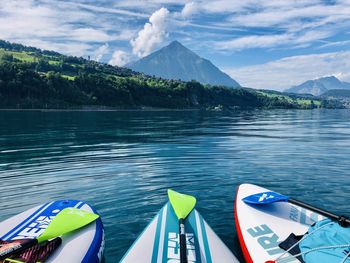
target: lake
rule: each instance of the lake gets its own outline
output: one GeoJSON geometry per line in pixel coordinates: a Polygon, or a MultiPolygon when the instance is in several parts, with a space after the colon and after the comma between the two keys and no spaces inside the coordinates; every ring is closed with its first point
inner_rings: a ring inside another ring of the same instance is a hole
{"type": "Polygon", "coordinates": [[[117,262],[145,227],[167,200],[166,189],[171,188],[197,197],[197,208],[216,232],[237,256],[241,257],[234,226],[233,211],[235,192],[238,185],[246,182],[258,184],[338,213],[350,215],[349,195],[350,191],[350,110],[275,110],[261,111],[257,110],[226,113],[194,111],[54,111],[0,111],[0,176],[1,184],[0,201],[1,221],[33,206],[55,199],[81,199],[93,205],[101,214],[106,232],[106,262],[117,262]]]}

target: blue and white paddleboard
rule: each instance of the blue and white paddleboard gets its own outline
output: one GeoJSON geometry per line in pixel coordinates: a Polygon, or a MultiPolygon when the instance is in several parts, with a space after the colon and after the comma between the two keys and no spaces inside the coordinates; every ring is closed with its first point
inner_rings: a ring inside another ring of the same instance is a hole
{"type": "Polygon", "coordinates": [[[242,201],[243,198],[251,195],[269,191],[270,190],[251,184],[243,184],[238,187],[235,204],[235,220],[237,232],[244,257],[247,263],[264,263],[270,260],[274,260],[282,256],[281,262],[290,263],[296,263],[300,261],[280,248],[279,244],[287,238],[292,233],[299,235],[305,234],[311,225],[316,222],[323,219],[322,216],[298,206],[285,202],[272,203],[267,205],[249,205],[242,201]]]}
{"type": "MultiPolygon", "coordinates": [[[[7,241],[18,239],[34,238],[40,235],[45,229],[54,217],[63,209],[69,207],[73,207],[87,211],[96,213],[93,208],[84,202],[73,200],[62,200],[58,201],[55,201],[38,206],[10,218],[0,223],[0,239],[7,241]]],[[[104,244],[104,233],[102,221],[99,217],[96,221],[81,229],[62,236],[62,244],[53,253],[46,262],[53,263],[60,263],[64,262],[75,263],[94,263],[101,262],[103,254],[104,244]]]]}
{"type": "MultiPolygon", "coordinates": [[[[159,212],[127,252],[121,261],[124,263],[163,263],[161,262],[173,263],[180,262],[179,232],[179,223],[171,204],[167,203],[159,212]]],[[[229,263],[234,263],[239,262],[233,254],[214,232],[198,212],[194,208],[185,221],[187,243],[188,263],[204,263],[208,262],[229,263]]]]}

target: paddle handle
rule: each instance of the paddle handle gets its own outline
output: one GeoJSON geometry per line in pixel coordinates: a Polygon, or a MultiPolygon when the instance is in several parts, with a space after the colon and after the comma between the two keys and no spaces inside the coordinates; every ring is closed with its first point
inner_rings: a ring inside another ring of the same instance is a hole
{"type": "Polygon", "coordinates": [[[39,243],[37,239],[26,239],[24,240],[17,240],[13,241],[6,246],[7,247],[3,246],[4,247],[0,249],[0,260],[6,259],[7,258],[13,255],[23,251],[39,243]]]}
{"type": "Polygon", "coordinates": [[[188,262],[187,257],[187,252],[186,237],[185,226],[184,219],[179,219],[179,229],[180,237],[179,235],[180,241],[180,263],[186,263],[188,262]]]}
{"type": "Polygon", "coordinates": [[[350,220],[347,218],[343,216],[339,216],[328,211],[315,207],[300,201],[293,199],[288,199],[288,202],[304,208],[317,213],[324,216],[334,220],[338,221],[340,225],[344,226],[346,225],[350,225],[350,220]]]}

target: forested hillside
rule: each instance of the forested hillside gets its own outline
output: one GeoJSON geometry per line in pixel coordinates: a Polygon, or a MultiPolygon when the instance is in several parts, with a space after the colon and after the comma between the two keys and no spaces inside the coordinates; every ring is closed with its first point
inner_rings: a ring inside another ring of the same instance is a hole
{"type": "Polygon", "coordinates": [[[107,107],[121,109],[152,107],[159,108],[188,109],[194,108],[209,109],[266,108],[313,108],[331,104],[316,100],[308,100],[277,95],[272,95],[267,92],[257,91],[241,88],[235,89],[218,86],[203,85],[195,81],[187,82],[175,80],[167,80],[137,73],[125,68],[117,67],[77,57],[65,56],[53,51],[43,51],[39,49],[11,43],[4,41],[0,41],[0,108],[7,108],[39,109],[93,108],[107,107]]]}

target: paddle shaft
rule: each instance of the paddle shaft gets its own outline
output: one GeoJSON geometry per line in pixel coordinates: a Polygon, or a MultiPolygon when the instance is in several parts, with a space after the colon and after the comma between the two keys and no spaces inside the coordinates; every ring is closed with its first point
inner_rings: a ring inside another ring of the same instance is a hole
{"type": "Polygon", "coordinates": [[[187,252],[186,237],[185,226],[184,219],[180,218],[182,219],[179,219],[179,224],[180,242],[180,263],[186,263],[188,262],[187,257],[187,252]]]}
{"type": "Polygon", "coordinates": [[[330,212],[324,210],[310,205],[300,201],[293,199],[289,198],[288,201],[290,203],[304,208],[317,213],[324,216],[337,221],[342,224],[346,225],[350,225],[350,220],[342,216],[339,216],[330,212]]]}
{"type": "Polygon", "coordinates": [[[13,246],[11,246],[8,248],[0,251],[0,260],[6,259],[8,257],[12,255],[17,254],[39,243],[37,239],[26,239],[25,241],[21,240],[18,240],[18,244],[16,241],[13,242],[17,244],[13,246]]]}

